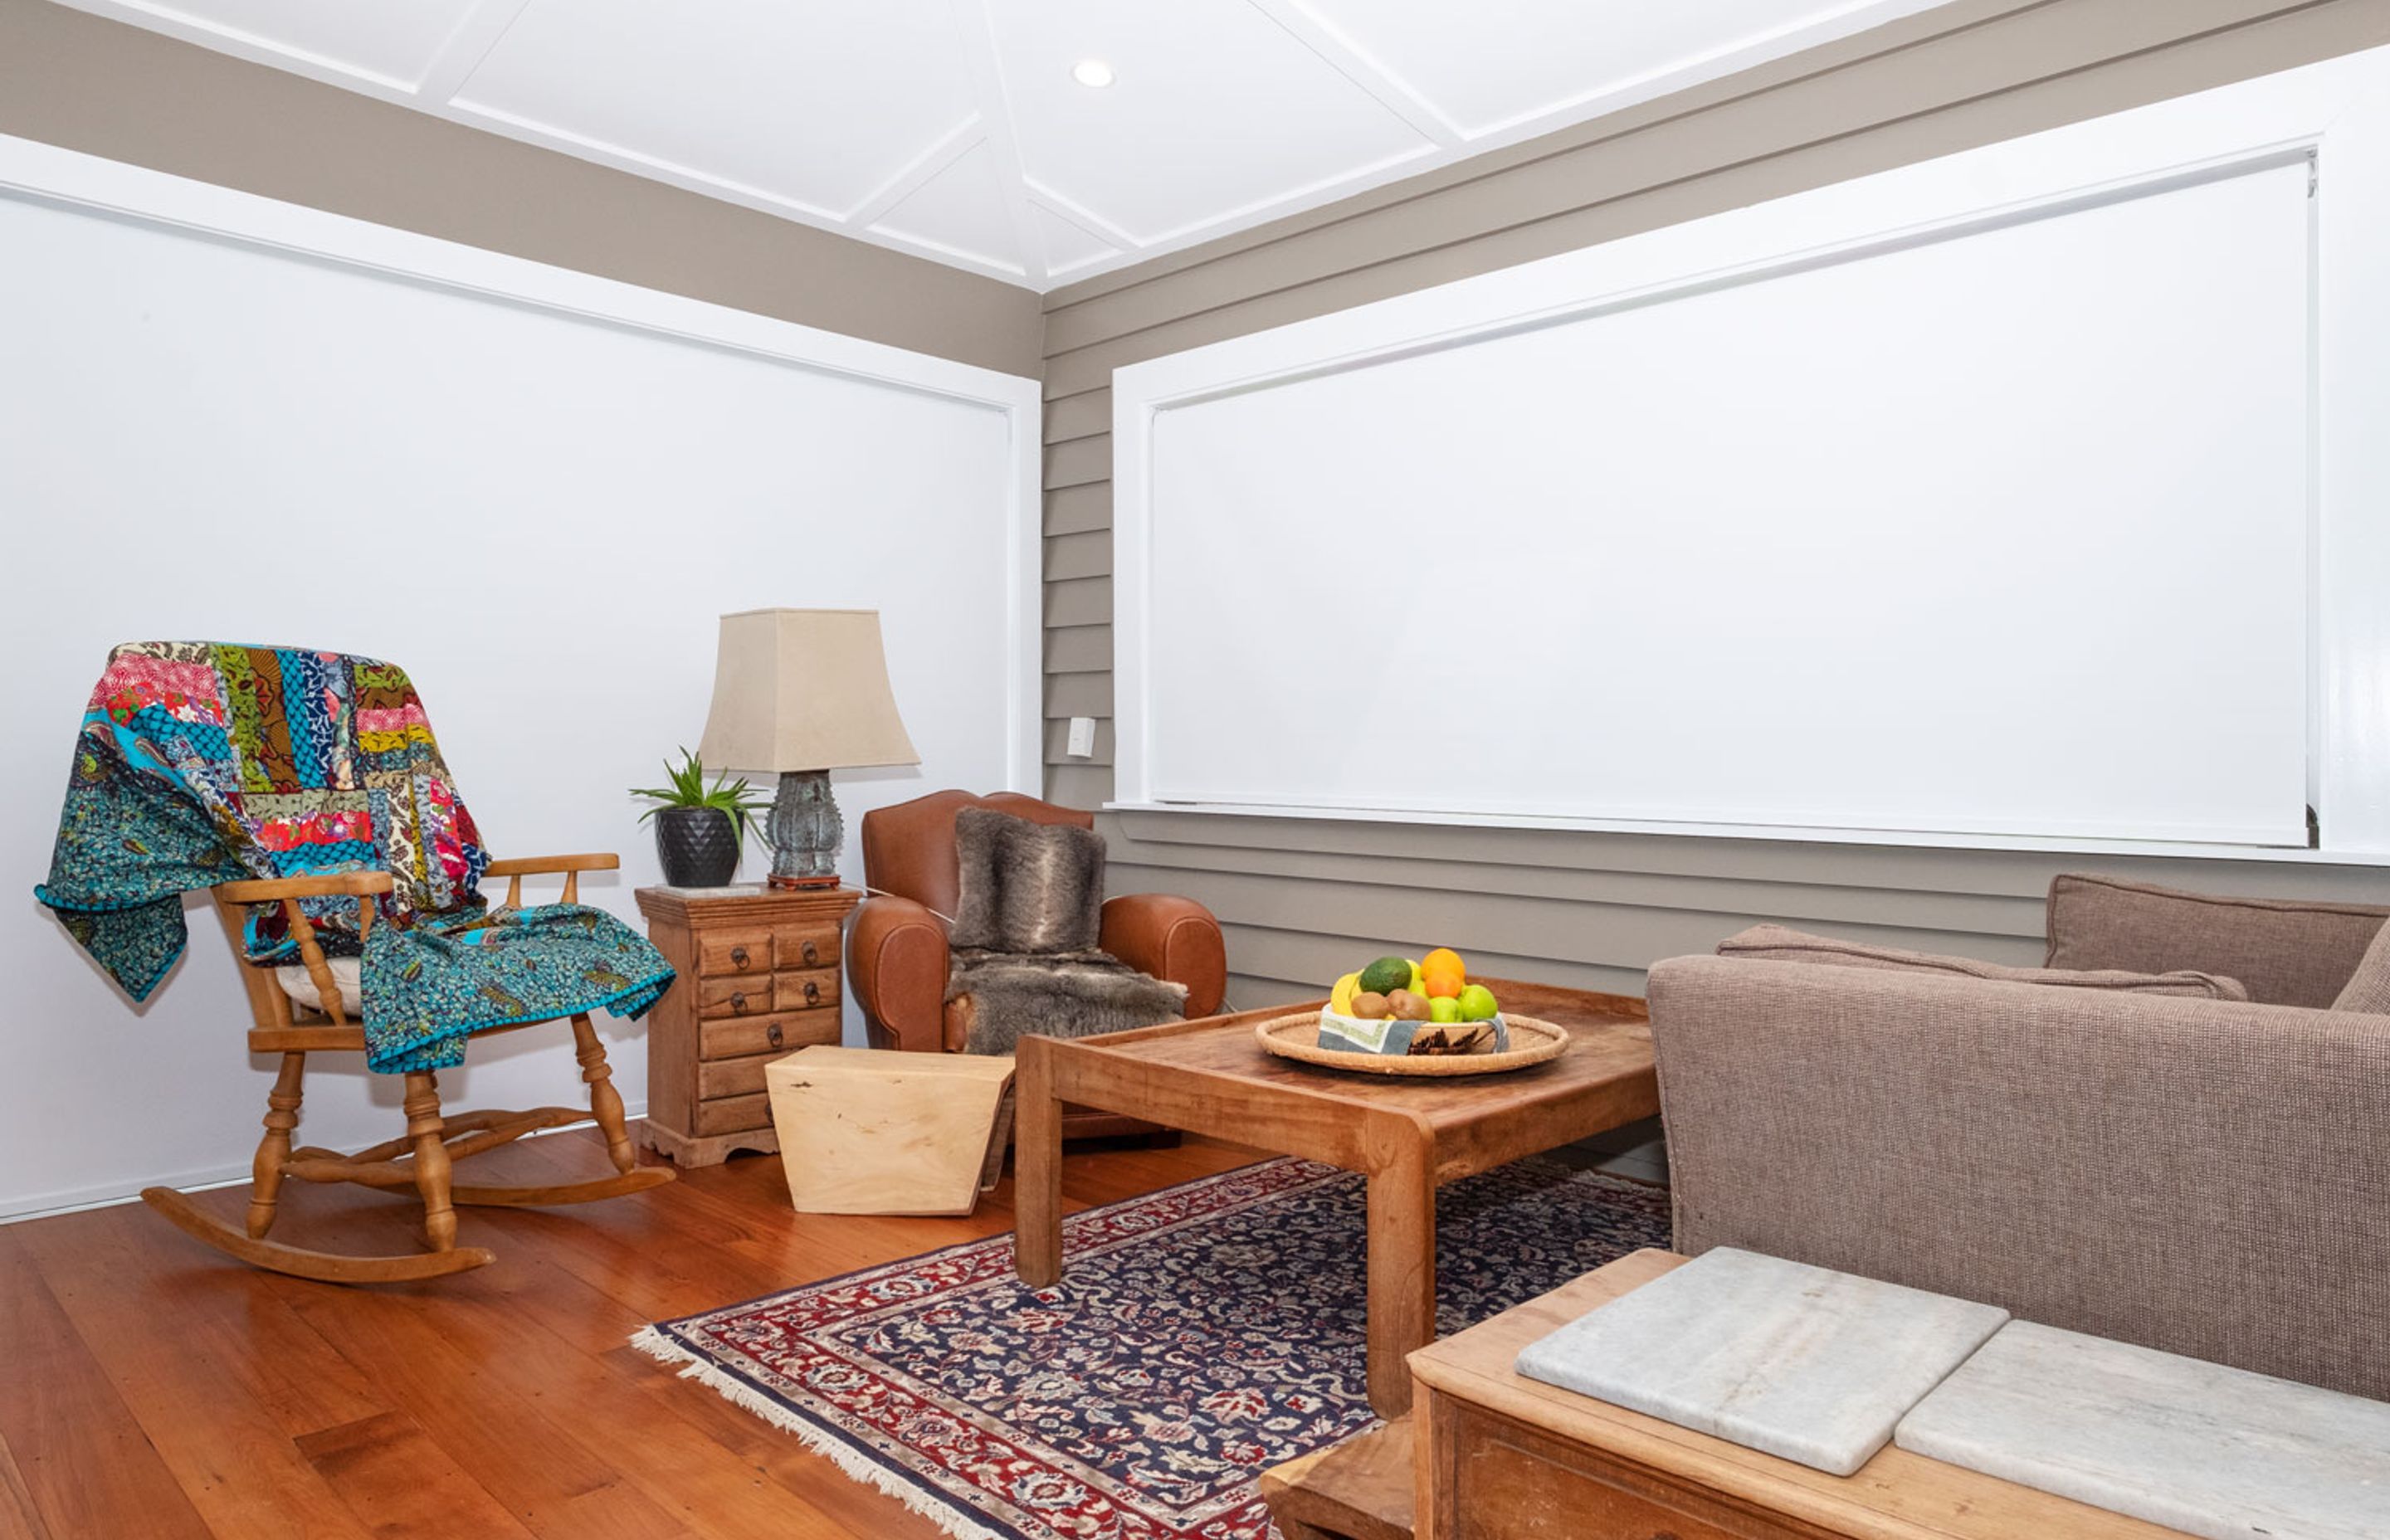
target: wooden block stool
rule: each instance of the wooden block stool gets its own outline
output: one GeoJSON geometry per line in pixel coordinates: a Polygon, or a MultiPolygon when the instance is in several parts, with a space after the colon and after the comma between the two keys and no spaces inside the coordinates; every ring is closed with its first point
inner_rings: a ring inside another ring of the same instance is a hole
{"type": "Polygon", "coordinates": [[[1012,1058],[813,1046],[777,1060],[765,1068],[765,1081],[792,1202],[799,1212],[904,1215],[964,1215],[973,1212],[980,1193],[996,1186],[1010,1133],[1012,1058]]]}

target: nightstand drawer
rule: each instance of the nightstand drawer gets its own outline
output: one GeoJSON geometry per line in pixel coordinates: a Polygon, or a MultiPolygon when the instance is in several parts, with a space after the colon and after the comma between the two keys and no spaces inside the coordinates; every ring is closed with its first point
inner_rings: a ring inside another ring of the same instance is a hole
{"type": "Polygon", "coordinates": [[[770,975],[752,977],[700,978],[696,982],[699,1014],[705,1018],[769,1015],[775,1011],[775,983],[770,975]]]}
{"type": "Polygon", "coordinates": [[[840,977],[837,969],[833,968],[800,972],[782,972],[775,975],[775,1006],[780,1011],[796,1011],[837,1007],[840,997],[840,977]]]}
{"type": "Polygon", "coordinates": [[[700,974],[710,978],[768,973],[774,966],[773,949],[774,932],[765,929],[700,933],[697,938],[700,974]]]}
{"type": "Polygon", "coordinates": [[[711,1059],[701,1062],[698,1069],[698,1094],[701,1101],[763,1093],[765,1089],[765,1068],[786,1055],[774,1050],[735,1058],[711,1059]]]}
{"type": "Polygon", "coordinates": [[[839,1043],[842,1026],[836,1013],[799,1012],[752,1019],[727,1019],[704,1021],[700,1027],[700,1058],[708,1061],[769,1052],[786,1052],[810,1046],[839,1043]]]}
{"type": "Polygon", "coordinates": [[[768,1127],[771,1122],[768,1095],[759,1093],[700,1101],[697,1105],[694,1132],[700,1136],[739,1133],[768,1127]]]}
{"type": "Polygon", "coordinates": [[[816,928],[784,929],[775,933],[773,944],[775,967],[781,969],[799,969],[834,968],[840,960],[840,930],[836,925],[816,928]]]}

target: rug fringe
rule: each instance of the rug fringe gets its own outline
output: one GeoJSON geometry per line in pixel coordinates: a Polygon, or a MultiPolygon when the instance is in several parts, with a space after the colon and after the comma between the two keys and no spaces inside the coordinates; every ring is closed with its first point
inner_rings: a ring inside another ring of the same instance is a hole
{"type": "Polygon", "coordinates": [[[663,1363],[679,1366],[679,1377],[707,1386],[726,1400],[797,1438],[806,1448],[830,1460],[849,1478],[894,1498],[957,1540],[1006,1540],[1001,1533],[977,1522],[952,1505],[893,1472],[732,1374],[716,1366],[650,1325],[630,1337],[630,1346],[663,1363]]]}

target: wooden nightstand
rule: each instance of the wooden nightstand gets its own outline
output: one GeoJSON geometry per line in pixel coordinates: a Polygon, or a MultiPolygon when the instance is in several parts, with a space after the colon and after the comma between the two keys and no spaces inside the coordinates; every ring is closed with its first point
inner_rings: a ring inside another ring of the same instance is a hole
{"type": "Polygon", "coordinates": [[[765,1084],[765,1065],[803,1046],[841,1042],[841,924],[864,896],[855,889],[779,890],[745,886],[719,889],[641,888],[636,894],[651,939],[680,976],[649,1018],[648,1112],[635,1134],[639,1142],[685,1167],[720,1163],[735,1149],[776,1153],[778,1147],[765,1084]]]}

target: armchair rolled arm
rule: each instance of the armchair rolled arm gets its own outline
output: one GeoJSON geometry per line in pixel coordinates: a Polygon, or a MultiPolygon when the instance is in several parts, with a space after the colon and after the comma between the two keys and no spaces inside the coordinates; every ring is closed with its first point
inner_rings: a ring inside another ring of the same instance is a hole
{"type": "Polygon", "coordinates": [[[1189,1019],[1214,1014],[1225,995],[1227,973],[1224,938],[1217,918],[1202,905],[1183,897],[1163,894],[1130,894],[1110,899],[1101,908],[1099,944],[1104,951],[1148,974],[1189,988],[1186,1013],[1189,1019]]]}
{"type": "Polygon", "coordinates": [[[944,998],[949,970],[949,950],[945,928],[928,908],[908,899],[877,894],[859,905],[847,933],[847,978],[864,1012],[875,1045],[910,1051],[943,1051],[944,998]]]}

